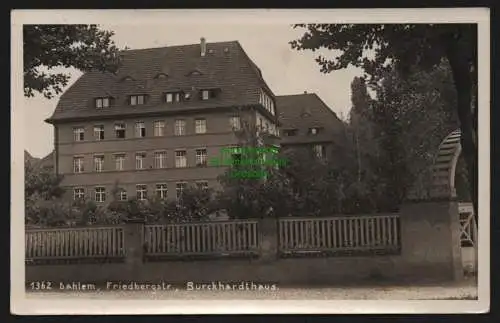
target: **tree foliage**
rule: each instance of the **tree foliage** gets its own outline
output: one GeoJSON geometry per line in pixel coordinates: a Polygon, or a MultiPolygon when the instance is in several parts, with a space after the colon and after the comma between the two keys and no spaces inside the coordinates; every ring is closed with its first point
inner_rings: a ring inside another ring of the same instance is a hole
{"type": "Polygon", "coordinates": [[[325,49],[332,53],[341,53],[330,57],[319,55],[316,59],[320,67],[321,72],[326,73],[345,68],[350,65],[363,68],[367,79],[372,84],[378,84],[381,76],[392,70],[394,66],[404,77],[411,75],[412,70],[415,66],[419,70],[428,71],[442,64],[443,59],[448,61],[455,88],[456,98],[456,110],[460,123],[463,152],[467,166],[472,198],[477,212],[477,109],[470,108],[477,106],[477,48],[477,25],[473,24],[306,24],[298,24],[294,28],[305,28],[305,33],[298,39],[290,42],[292,48],[299,50],[313,50],[325,49]]]}
{"type": "Polygon", "coordinates": [[[63,87],[67,85],[71,75],[62,72],[58,73],[50,71],[56,67],[68,68],[72,67],[85,72],[92,70],[115,72],[119,66],[119,51],[112,40],[113,32],[101,30],[97,25],[23,25],[23,32],[24,95],[31,98],[37,91],[49,99],[62,92],[63,87]]]}

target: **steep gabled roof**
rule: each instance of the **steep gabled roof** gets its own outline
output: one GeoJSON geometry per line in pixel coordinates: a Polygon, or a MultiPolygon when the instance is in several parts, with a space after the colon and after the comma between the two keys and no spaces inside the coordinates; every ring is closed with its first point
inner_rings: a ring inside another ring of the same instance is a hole
{"type": "Polygon", "coordinates": [[[204,57],[200,55],[200,44],[186,45],[123,51],[121,55],[122,59],[122,65],[116,73],[89,72],[84,74],[61,96],[54,114],[46,121],[51,122],[75,118],[110,116],[143,113],[152,113],[165,111],[171,108],[182,107],[187,109],[194,108],[206,108],[226,106],[237,106],[258,104],[259,97],[258,88],[265,88],[272,94],[262,77],[260,71],[247,55],[237,41],[207,43],[207,53],[204,57]],[[162,93],[171,90],[182,90],[191,91],[205,88],[220,88],[220,94],[215,100],[185,102],[166,105],[162,100],[162,93]],[[148,94],[148,99],[144,105],[136,106],[130,106],[126,104],[128,96],[135,94],[148,94]],[[97,110],[94,106],[94,100],[98,97],[112,97],[114,101],[112,107],[97,110]],[[194,70],[200,71],[201,75],[189,75],[194,70]],[[157,77],[161,72],[169,77],[163,78],[157,77]],[[121,81],[129,76],[131,80],[121,81]]]}
{"type": "Polygon", "coordinates": [[[279,112],[279,119],[282,130],[291,129],[297,129],[297,135],[289,137],[283,135],[283,131],[281,131],[282,139],[282,143],[294,142],[325,141],[331,141],[342,130],[344,126],[342,122],[332,110],[314,93],[306,93],[304,94],[276,96],[277,108],[279,112]],[[319,127],[324,129],[323,133],[313,136],[308,135],[308,128],[319,127]]]}

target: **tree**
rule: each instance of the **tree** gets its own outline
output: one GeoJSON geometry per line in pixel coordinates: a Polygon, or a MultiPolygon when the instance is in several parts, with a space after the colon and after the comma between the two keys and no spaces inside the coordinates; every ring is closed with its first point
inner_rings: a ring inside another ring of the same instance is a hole
{"type": "Polygon", "coordinates": [[[402,75],[407,76],[411,74],[411,67],[416,66],[422,69],[430,69],[442,63],[443,58],[447,60],[450,66],[456,91],[456,109],[460,124],[463,153],[467,166],[471,192],[477,221],[477,107],[477,95],[477,25],[473,24],[307,24],[297,24],[293,28],[305,28],[306,32],[298,39],[290,42],[292,48],[299,50],[309,49],[314,51],[323,48],[342,52],[331,59],[320,56],[316,59],[321,68],[321,72],[326,73],[345,68],[351,65],[363,68],[369,81],[376,83],[381,70],[386,70],[388,62],[394,62],[402,75]]]}
{"type": "Polygon", "coordinates": [[[24,95],[31,98],[37,91],[49,99],[62,92],[62,88],[68,84],[70,74],[49,72],[52,68],[59,67],[67,68],[72,67],[85,72],[93,70],[115,72],[119,66],[119,59],[118,50],[111,38],[115,33],[101,30],[95,25],[23,25],[23,32],[24,95]]]}

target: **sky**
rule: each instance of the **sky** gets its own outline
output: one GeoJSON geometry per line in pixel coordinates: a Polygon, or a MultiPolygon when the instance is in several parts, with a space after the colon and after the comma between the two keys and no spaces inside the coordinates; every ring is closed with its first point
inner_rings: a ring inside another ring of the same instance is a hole
{"type": "MultiPolygon", "coordinates": [[[[304,92],[315,93],[340,117],[346,117],[351,105],[350,98],[350,84],[354,77],[362,74],[362,70],[351,67],[326,74],[321,73],[318,65],[314,59],[319,52],[299,51],[292,50],[288,42],[301,36],[303,29],[293,29],[289,24],[208,24],[177,24],[125,25],[101,25],[101,28],[114,31],[113,39],[119,48],[127,47],[134,49],[180,45],[199,43],[201,37],[205,37],[207,42],[230,41],[236,40],[240,42],[245,51],[262,71],[264,79],[276,95],[299,94],[304,92]]],[[[32,156],[42,158],[53,150],[53,128],[43,120],[51,116],[57,104],[59,96],[49,100],[38,94],[33,98],[24,98],[25,138],[25,148],[32,156]],[[28,136],[35,132],[37,136],[28,136]]],[[[67,88],[77,80],[81,73],[72,69],[67,70],[72,76],[67,88]]],[[[332,57],[339,53],[321,52],[332,57]]]]}

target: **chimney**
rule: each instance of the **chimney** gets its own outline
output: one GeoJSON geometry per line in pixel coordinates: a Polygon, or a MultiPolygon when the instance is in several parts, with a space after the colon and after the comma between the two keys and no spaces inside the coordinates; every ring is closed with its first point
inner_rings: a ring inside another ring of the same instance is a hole
{"type": "Polygon", "coordinates": [[[201,39],[200,37],[200,41],[201,53],[200,53],[202,57],[206,55],[206,40],[203,36],[201,39]]]}

